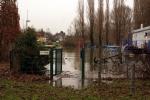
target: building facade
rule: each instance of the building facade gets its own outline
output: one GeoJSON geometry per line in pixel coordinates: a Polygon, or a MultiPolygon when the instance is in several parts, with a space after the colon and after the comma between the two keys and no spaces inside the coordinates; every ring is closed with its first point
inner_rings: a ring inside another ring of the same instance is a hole
{"type": "Polygon", "coordinates": [[[133,46],[140,48],[144,48],[145,46],[149,48],[150,48],[150,26],[142,28],[141,29],[133,30],[132,33],[133,34],[132,37],[133,46]]]}

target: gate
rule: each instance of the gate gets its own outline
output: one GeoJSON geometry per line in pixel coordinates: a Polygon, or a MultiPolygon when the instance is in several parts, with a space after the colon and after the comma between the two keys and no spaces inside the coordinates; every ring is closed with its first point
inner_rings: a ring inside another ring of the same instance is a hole
{"type": "Polygon", "coordinates": [[[54,63],[55,71],[55,75],[61,74],[62,70],[62,49],[58,48],[56,48],[55,50],[54,48],[53,54],[54,52],[53,56],[54,54],[54,63]]]}

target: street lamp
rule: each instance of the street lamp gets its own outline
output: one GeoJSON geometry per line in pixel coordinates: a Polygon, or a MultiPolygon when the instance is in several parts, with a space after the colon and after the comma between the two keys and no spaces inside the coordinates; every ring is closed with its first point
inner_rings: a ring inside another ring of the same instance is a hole
{"type": "Polygon", "coordinates": [[[28,24],[30,21],[28,18],[28,11],[27,9],[27,14],[26,25],[26,30],[28,28],[28,24]]]}
{"type": "Polygon", "coordinates": [[[28,27],[28,23],[31,21],[27,19],[26,22],[26,30],[28,27]]]}

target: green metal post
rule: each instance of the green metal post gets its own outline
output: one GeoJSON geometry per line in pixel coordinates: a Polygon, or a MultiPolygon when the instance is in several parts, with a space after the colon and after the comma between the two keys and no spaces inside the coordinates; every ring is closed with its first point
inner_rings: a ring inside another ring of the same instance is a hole
{"type": "Polygon", "coordinates": [[[61,74],[62,72],[62,60],[63,52],[62,54],[63,50],[61,48],[61,74]]]}
{"type": "Polygon", "coordinates": [[[82,76],[82,87],[84,85],[85,73],[85,48],[82,48],[81,52],[81,56],[82,66],[81,68],[82,72],[81,74],[82,74],[81,78],[82,76]]]}
{"type": "Polygon", "coordinates": [[[51,48],[50,53],[50,79],[52,82],[53,78],[53,48],[51,48]]]}
{"type": "Polygon", "coordinates": [[[58,73],[58,69],[56,68],[58,68],[57,64],[58,66],[58,58],[57,53],[58,55],[58,49],[55,49],[55,59],[54,57],[55,61],[55,75],[59,74],[58,73]]]}

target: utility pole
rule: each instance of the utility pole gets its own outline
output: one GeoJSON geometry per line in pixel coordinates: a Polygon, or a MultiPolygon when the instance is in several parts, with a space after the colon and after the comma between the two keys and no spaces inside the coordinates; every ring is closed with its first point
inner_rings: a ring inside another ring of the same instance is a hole
{"type": "Polygon", "coordinates": [[[26,25],[26,30],[28,28],[28,24],[30,21],[28,18],[28,11],[27,9],[27,14],[26,25]]]}

